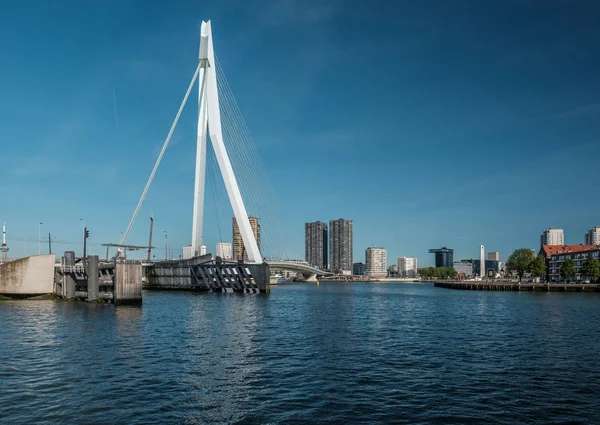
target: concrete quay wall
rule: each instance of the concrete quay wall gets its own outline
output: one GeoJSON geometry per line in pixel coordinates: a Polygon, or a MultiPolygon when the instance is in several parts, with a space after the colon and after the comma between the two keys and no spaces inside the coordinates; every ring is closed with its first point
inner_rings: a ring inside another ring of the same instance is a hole
{"type": "Polygon", "coordinates": [[[55,254],[48,254],[28,257],[8,262],[0,265],[0,294],[8,297],[15,296],[19,297],[52,294],[54,291],[54,286],[55,254]]]}

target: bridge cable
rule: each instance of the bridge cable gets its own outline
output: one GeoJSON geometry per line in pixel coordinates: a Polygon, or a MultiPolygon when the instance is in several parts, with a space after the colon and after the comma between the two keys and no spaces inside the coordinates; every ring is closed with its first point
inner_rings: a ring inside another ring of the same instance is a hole
{"type": "Polygon", "coordinates": [[[187,102],[190,93],[198,76],[200,68],[200,64],[198,64],[191,81],[174,120],[152,171],[137,205],[126,230],[120,243],[122,245],[125,243],[138,214],[147,194],[149,188],[151,184],[165,152],[168,146],[173,133],[178,122],[181,114],[187,102]]]}
{"type": "Polygon", "coordinates": [[[244,122],[238,109],[234,99],[231,100],[234,110],[238,111],[239,119],[234,120],[234,124],[239,136],[238,140],[241,144],[242,150],[246,151],[250,162],[249,168],[250,174],[255,182],[253,187],[261,187],[262,190],[256,198],[257,204],[256,205],[262,216],[266,225],[266,234],[273,250],[273,256],[278,251],[284,250],[284,246],[278,245],[275,241],[278,232],[278,228],[273,219],[271,212],[266,206],[274,205],[276,201],[273,192],[263,190],[268,186],[269,180],[265,173],[260,172],[265,170],[263,165],[259,158],[257,149],[249,135],[247,127],[244,126],[244,122]]]}
{"type": "Polygon", "coordinates": [[[253,206],[258,210],[265,220],[262,227],[266,229],[263,232],[272,246],[274,255],[276,249],[286,257],[289,258],[284,245],[278,245],[275,240],[281,240],[281,234],[267,206],[273,207],[277,205],[277,200],[274,189],[268,176],[265,167],[258,154],[258,150],[251,137],[247,126],[232,92],[229,84],[218,59],[216,57],[218,83],[220,83],[219,91],[224,117],[224,128],[229,143],[232,148],[234,166],[237,170],[246,193],[252,195],[248,198],[253,206]],[[261,190],[257,191],[259,186],[261,190]]]}

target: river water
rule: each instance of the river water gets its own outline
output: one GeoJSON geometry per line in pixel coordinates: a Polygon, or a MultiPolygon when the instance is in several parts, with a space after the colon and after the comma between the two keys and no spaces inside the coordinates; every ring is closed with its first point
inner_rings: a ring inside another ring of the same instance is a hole
{"type": "Polygon", "coordinates": [[[274,287],[270,296],[254,295],[172,292],[144,292],[144,307],[114,307],[110,305],[55,301],[0,301],[0,424],[87,423],[101,424],[302,423],[460,423],[598,423],[600,419],[600,294],[453,291],[426,284],[355,284],[293,285],[274,287]]]}

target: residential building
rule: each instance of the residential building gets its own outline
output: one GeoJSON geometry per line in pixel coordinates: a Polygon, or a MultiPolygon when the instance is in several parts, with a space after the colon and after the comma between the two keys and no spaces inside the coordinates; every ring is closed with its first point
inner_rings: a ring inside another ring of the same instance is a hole
{"type": "Polygon", "coordinates": [[[584,240],[584,244],[587,245],[600,245],[600,226],[596,226],[592,228],[585,234],[584,240]]]}
{"type": "MultiPolygon", "coordinates": [[[[247,263],[248,259],[248,255],[244,245],[240,231],[235,216],[232,220],[232,230],[233,252],[233,259],[237,261],[242,260],[247,263]]],[[[259,219],[255,217],[248,217],[251,227],[253,233],[257,243],[259,249],[260,251],[260,228],[259,219]]]]}
{"type": "Polygon", "coordinates": [[[487,260],[498,261],[500,261],[499,257],[499,253],[497,252],[488,252],[487,256],[487,260]]]}
{"type": "Polygon", "coordinates": [[[473,260],[463,260],[459,261],[453,262],[453,266],[460,278],[461,277],[470,277],[474,276],[473,265],[473,260]]]}
{"type": "Polygon", "coordinates": [[[220,242],[216,244],[216,256],[220,257],[225,260],[232,260],[233,258],[232,248],[232,244],[228,242],[220,242]]]}
{"type": "Polygon", "coordinates": [[[329,221],[329,240],[330,258],[329,267],[334,273],[351,274],[353,262],[353,220],[338,219],[329,221]]]}
{"type": "Polygon", "coordinates": [[[540,247],[543,247],[545,245],[564,245],[564,230],[556,228],[551,228],[544,230],[540,238],[540,247]]]}
{"type": "Polygon", "coordinates": [[[573,260],[577,275],[570,278],[578,280],[587,276],[580,276],[580,269],[588,258],[592,258],[598,260],[600,256],[600,247],[597,245],[571,245],[551,246],[547,245],[542,248],[548,261],[548,273],[549,281],[554,282],[558,282],[562,280],[560,273],[561,268],[564,261],[569,259],[573,260]]]}
{"type": "Polygon", "coordinates": [[[360,262],[353,264],[352,274],[356,276],[363,276],[364,274],[364,263],[360,262]]]}
{"type": "Polygon", "coordinates": [[[370,276],[379,277],[385,277],[387,274],[387,252],[384,248],[380,247],[368,247],[365,252],[365,274],[370,276]]]}
{"type": "Polygon", "coordinates": [[[417,258],[405,257],[403,256],[398,258],[397,263],[398,269],[398,273],[400,277],[409,278],[417,278],[417,258]]]}
{"type": "Polygon", "coordinates": [[[318,221],[311,223],[305,223],[305,259],[310,265],[322,270],[326,270],[328,267],[328,227],[326,223],[318,221]]]}
{"type": "Polygon", "coordinates": [[[388,267],[388,277],[394,277],[398,276],[398,266],[395,264],[393,264],[388,267]]]}
{"type": "Polygon", "coordinates": [[[438,249],[429,249],[429,253],[435,253],[435,267],[453,267],[453,249],[445,247],[438,249]]]}

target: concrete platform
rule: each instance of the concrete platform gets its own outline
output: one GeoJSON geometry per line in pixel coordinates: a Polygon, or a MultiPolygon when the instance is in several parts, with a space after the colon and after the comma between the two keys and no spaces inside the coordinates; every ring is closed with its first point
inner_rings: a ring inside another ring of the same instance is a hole
{"type": "Polygon", "coordinates": [[[0,295],[10,298],[27,298],[54,293],[54,271],[56,258],[54,254],[27,257],[9,262],[0,265],[0,295]]]}

